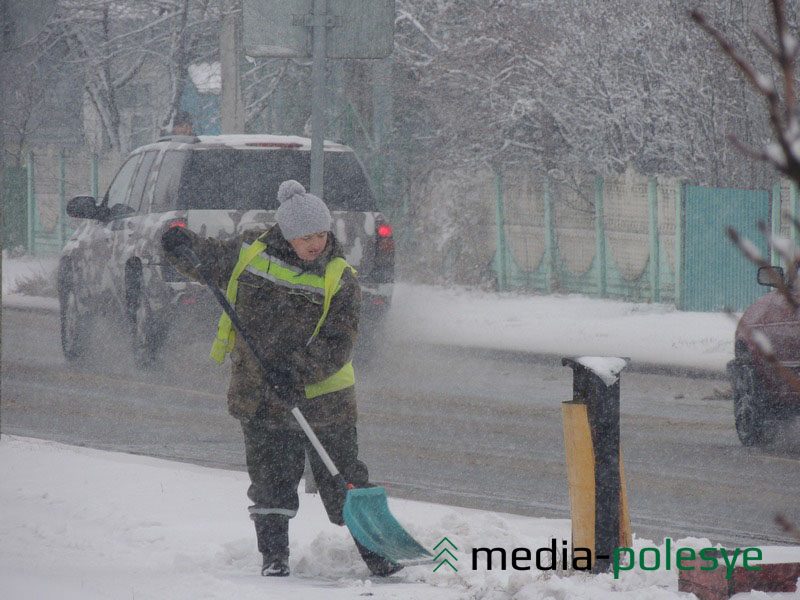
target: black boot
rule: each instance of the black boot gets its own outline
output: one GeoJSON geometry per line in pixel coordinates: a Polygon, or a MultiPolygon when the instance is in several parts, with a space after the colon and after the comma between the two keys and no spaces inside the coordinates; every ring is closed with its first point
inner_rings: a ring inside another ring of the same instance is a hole
{"type": "Polygon", "coordinates": [[[398,572],[404,568],[403,566],[392,562],[385,558],[371,551],[359,543],[358,541],[354,540],[358,550],[362,558],[372,574],[378,577],[385,577],[398,572]]]}
{"type": "Polygon", "coordinates": [[[288,576],[290,572],[288,560],[289,556],[288,523],[288,517],[274,514],[263,515],[253,514],[252,517],[255,523],[258,547],[263,557],[263,561],[261,573],[264,576],[288,576]]]}
{"type": "Polygon", "coordinates": [[[262,576],[287,576],[290,574],[290,570],[288,562],[288,557],[275,556],[271,556],[267,554],[263,554],[263,560],[261,572],[262,576]]]}

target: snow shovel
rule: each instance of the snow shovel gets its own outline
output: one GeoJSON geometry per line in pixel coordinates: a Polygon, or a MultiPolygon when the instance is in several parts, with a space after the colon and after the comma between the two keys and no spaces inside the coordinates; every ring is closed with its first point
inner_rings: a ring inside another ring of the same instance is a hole
{"type": "MultiPolygon", "coordinates": [[[[402,527],[389,510],[386,493],[384,487],[356,488],[345,480],[299,409],[293,402],[288,401],[292,413],[337,484],[346,492],[343,518],[353,537],[366,548],[396,564],[407,565],[432,562],[434,556],[423,547],[402,527]]],[[[269,373],[266,359],[258,346],[245,328],[231,304],[215,284],[211,275],[192,249],[184,244],[175,249],[176,253],[189,260],[230,318],[233,325],[251,349],[265,373],[269,373]]]]}

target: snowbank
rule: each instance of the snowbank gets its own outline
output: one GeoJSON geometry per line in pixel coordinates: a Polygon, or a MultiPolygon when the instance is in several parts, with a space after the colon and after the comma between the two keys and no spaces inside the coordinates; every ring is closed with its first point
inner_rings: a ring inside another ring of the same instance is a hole
{"type": "MultiPolygon", "coordinates": [[[[570,537],[569,521],[530,518],[393,499],[389,503],[394,514],[424,546],[432,548],[445,536],[455,544],[456,572],[446,565],[434,572],[434,565],[409,567],[386,580],[371,579],[345,530],[328,523],[319,497],[302,494],[299,515],[290,522],[292,577],[262,579],[252,526],[247,516],[247,474],[131,455],[80,448],[26,438],[3,436],[0,442],[0,596],[5,600],[51,599],[67,600],[122,599],[271,599],[336,600],[369,596],[376,599],[419,599],[529,600],[549,598],[624,599],[675,599],[688,597],[677,591],[677,572],[662,569],[647,571],[636,568],[615,579],[612,574],[568,576],[547,571],[488,571],[483,560],[473,570],[470,557],[472,547],[524,548],[533,550],[570,537]]],[[[697,548],[708,545],[708,540],[690,538],[672,542],[697,548]]],[[[765,593],[738,594],[737,600],[767,598],[765,593]]],[[[633,547],[654,546],[648,540],[636,540],[633,547]]],[[[774,598],[798,597],[787,594],[769,594],[774,598]]]]}
{"type": "Polygon", "coordinates": [[[53,257],[38,257],[24,256],[17,258],[7,258],[7,251],[3,251],[2,264],[2,292],[4,296],[16,294],[18,288],[24,281],[35,277],[48,278],[52,281],[55,281],[58,259],[53,257]]]}
{"type": "Polygon", "coordinates": [[[726,363],[733,358],[733,343],[736,324],[734,319],[722,313],[679,312],[672,305],[635,303],[590,298],[579,295],[552,295],[536,296],[507,293],[501,294],[462,289],[448,289],[399,283],[395,288],[389,323],[391,335],[406,341],[508,350],[573,357],[582,356],[630,357],[633,364],[652,364],[724,372],[726,363]]]}

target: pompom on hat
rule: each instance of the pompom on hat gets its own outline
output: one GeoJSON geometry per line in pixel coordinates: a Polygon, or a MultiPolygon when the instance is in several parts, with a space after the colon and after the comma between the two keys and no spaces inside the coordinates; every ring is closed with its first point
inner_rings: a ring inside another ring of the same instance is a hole
{"type": "Polygon", "coordinates": [[[287,180],[280,184],[277,194],[277,198],[280,204],[275,215],[276,220],[285,239],[291,240],[320,232],[325,232],[331,229],[332,219],[329,209],[321,199],[314,195],[306,192],[304,186],[295,180],[287,180]]]}

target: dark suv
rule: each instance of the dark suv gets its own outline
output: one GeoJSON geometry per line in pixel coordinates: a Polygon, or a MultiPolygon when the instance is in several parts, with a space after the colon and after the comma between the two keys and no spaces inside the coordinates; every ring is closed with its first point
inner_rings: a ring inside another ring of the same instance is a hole
{"type": "MultiPolygon", "coordinates": [[[[734,409],[736,429],[741,442],[746,446],[766,445],[773,441],[779,422],[800,414],[800,313],[779,290],[773,290],[751,304],[740,319],[735,334],[735,358],[726,365],[734,393],[734,409]]],[[[775,288],[778,282],[784,281],[784,271],[779,267],[763,267],[758,270],[758,283],[775,288]]],[[[800,289],[791,289],[791,295],[800,305],[800,289]]]]}
{"type": "MultiPolygon", "coordinates": [[[[100,313],[120,316],[128,324],[137,365],[145,366],[154,361],[172,323],[182,315],[201,313],[204,317],[192,319],[203,331],[212,332],[220,308],[204,285],[186,279],[167,264],[161,255],[160,236],[169,226],[179,223],[202,235],[227,239],[249,228],[264,228],[274,223],[277,188],[282,181],[295,178],[309,188],[310,160],[310,139],[291,136],[255,135],[223,135],[219,136],[172,136],[134,150],[124,163],[99,204],[90,196],[75,196],[67,205],[68,216],[83,219],[63,249],[58,271],[62,349],[67,360],[79,359],[87,353],[93,316],[100,313]]],[[[371,335],[390,305],[394,276],[394,247],[391,228],[378,210],[367,178],[354,152],[348,146],[324,142],[324,198],[333,215],[333,229],[344,248],[348,262],[357,270],[363,296],[361,337],[371,335]]]]}

